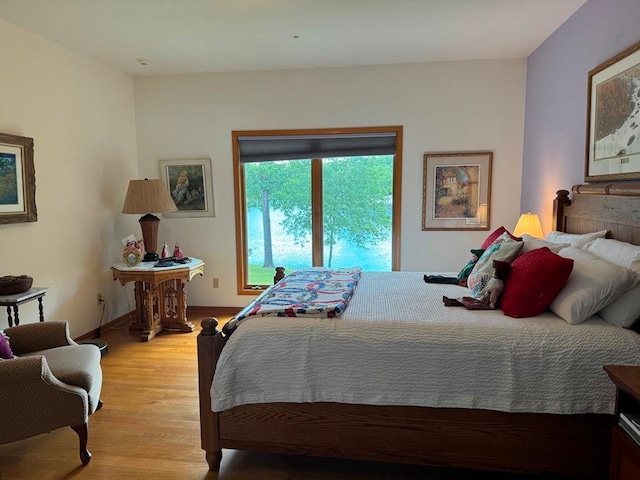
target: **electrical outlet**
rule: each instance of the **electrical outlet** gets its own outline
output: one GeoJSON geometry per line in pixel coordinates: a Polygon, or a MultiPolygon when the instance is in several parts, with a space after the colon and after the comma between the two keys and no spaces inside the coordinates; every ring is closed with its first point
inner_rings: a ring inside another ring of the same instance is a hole
{"type": "Polygon", "coordinates": [[[213,288],[219,288],[220,286],[220,279],[215,277],[213,279],[213,288]]]}
{"type": "Polygon", "coordinates": [[[103,304],[105,303],[105,299],[104,295],[101,292],[96,294],[97,303],[98,305],[103,304]]]}

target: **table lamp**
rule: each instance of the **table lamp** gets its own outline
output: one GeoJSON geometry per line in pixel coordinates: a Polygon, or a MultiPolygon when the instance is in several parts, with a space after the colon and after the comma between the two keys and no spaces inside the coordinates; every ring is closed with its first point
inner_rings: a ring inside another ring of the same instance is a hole
{"type": "Polygon", "coordinates": [[[536,238],[543,238],[543,234],[540,221],[538,215],[533,213],[529,212],[522,214],[519,219],[513,233],[514,236],[519,237],[525,234],[529,235],[536,238]]]}
{"type": "Polygon", "coordinates": [[[170,195],[169,190],[162,180],[158,179],[146,179],[142,180],[130,180],[122,212],[126,214],[145,214],[139,220],[142,230],[145,251],[144,262],[158,261],[159,257],[156,252],[157,248],[157,236],[160,219],[152,213],[160,213],[178,210],[170,195]]]}

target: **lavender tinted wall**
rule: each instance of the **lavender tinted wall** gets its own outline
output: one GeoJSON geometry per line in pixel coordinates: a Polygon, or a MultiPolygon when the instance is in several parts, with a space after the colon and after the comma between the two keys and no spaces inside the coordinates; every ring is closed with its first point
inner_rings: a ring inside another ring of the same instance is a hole
{"type": "Polygon", "coordinates": [[[528,58],[521,202],[521,211],[530,210],[539,214],[545,234],[551,230],[552,215],[551,203],[558,189],[569,189],[572,185],[584,182],[587,93],[587,75],[590,70],[640,40],[640,0],[589,0],[555,32],[528,58]]]}

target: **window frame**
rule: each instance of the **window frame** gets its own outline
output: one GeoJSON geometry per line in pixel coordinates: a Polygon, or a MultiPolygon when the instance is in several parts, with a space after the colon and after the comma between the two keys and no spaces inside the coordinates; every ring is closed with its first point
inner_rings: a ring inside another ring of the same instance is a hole
{"type": "MultiPolygon", "coordinates": [[[[248,263],[245,255],[248,250],[245,219],[246,206],[244,165],[240,160],[239,138],[245,136],[271,136],[298,135],[302,136],[323,135],[373,134],[391,132],[395,133],[396,143],[396,152],[394,156],[392,185],[393,189],[392,222],[392,233],[391,237],[392,247],[392,271],[400,270],[400,249],[402,164],[403,126],[381,126],[379,127],[364,127],[309,129],[268,130],[244,130],[232,131],[232,144],[234,179],[236,246],[237,284],[237,291],[239,295],[255,295],[263,290],[267,285],[252,286],[247,283],[248,277],[248,263]]],[[[321,227],[313,229],[312,238],[312,257],[314,261],[323,257],[322,201],[322,159],[312,159],[311,186],[312,203],[314,207],[312,211],[312,223],[321,227]]]]}

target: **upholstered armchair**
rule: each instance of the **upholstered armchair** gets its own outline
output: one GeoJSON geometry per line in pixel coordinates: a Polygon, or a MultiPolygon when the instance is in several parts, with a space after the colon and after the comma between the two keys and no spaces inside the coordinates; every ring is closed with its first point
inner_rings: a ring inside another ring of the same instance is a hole
{"type": "Polygon", "coordinates": [[[87,450],[88,433],[88,416],[101,407],[100,395],[102,383],[102,373],[100,363],[100,350],[94,345],[79,345],[70,338],[67,322],[39,322],[12,327],[4,330],[15,358],[0,361],[0,444],[8,443],[66,426],[70,426],[78,435],[80,459],[84,465],[89,463],[92,454],[87,450]]]}

